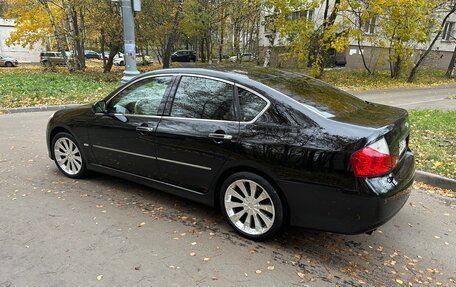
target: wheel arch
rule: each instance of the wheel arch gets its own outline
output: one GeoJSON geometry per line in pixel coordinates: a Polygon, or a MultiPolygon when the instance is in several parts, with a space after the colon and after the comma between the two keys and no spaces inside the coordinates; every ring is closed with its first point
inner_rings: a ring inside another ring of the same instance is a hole
{"type": "Polygon", "coordinates": [[[52,128],[49,134],[48,140],[49,144],[48,143],[49,149],[49,154],[52,160],[53,158],[54,160],[54,153],[52,145],[53,140],[56,135],[61,132],[65,132],[75,137],[73,133],[67,128],[62,126],[56,126],[52,128]]]}
{"type": "Polygon", "coordinates": [[[272,173],[261,168],[258,168],[251,165],[245,164],[230,166],[224,169],[217,178],[214,187],[213,191],[214,201],[214,206],[216,209],[220,209],[219,199],[222,185],[228,177],[236,173],[243,172],[250,172],[258,175],[262,177],[270,183],[274,188],[277,192],[283,204],[284,208],[284,222],[289,222],[289,207],[287,199],[284,194],[280,187],[277,183],[276,177],[272,173]]]}

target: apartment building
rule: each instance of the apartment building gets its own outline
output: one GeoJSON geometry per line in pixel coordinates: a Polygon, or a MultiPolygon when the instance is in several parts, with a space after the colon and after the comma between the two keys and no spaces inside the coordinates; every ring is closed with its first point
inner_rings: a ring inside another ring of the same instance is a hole
{"type": "MultiPolygon", "coordinates": [[[[387,60],[388,54],[388,48],[380,47],[374,45],[367,41],[358,46],[358,42],[351,38],[349,46],[344,52],[340,53],[333,50],[329,52],[329,60],[326,66],[344,66],[350,68],[364,68],[361,53],[361,48],[368,66],[378,69],[388,69],[389,65],[387,60]]],[[[427,59],[422,65],[440,69],[446,69],[449,63],[456,45],[456,14],[452,14],[446,22],[443,30],[427,59]]],[[[283,53],[287,51],[288,44],[286,40],[276,34],[274,38],[273,51],[271,58],[271,63],[275,65],[292,67],[297,65],[297,62],[291,58],[287,59],[279,56],[283,53]]],[[[294,11],[286,17],[291,21],[304,18],[312,21],[316,28],[322,24],[324,17],[324,7],[321,5],[315,9],[294,11]]],[[[271,17],[269,11],[264,11],[259,33],[260,61],[263,57],[269,46],[272,32],[268,25],[267,17],[271,17]]],[[[376,37],[378,28],[375,17],[370,22],[362,24],[362,29],[366,35],[376,37]]],[[[414,55],[416,57],[424,50],[428,48],[429,42],[424,45],[417,46],[414,55]]],[[[441,16],[443,20],[444,14],[442,11],[441,16]]]]}

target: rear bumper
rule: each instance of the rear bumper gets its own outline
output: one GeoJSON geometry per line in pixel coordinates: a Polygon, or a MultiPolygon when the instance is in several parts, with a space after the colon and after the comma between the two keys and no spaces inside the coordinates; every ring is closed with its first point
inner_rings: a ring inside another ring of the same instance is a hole
{"type": "Polygon", "coordinates": [[[279,185],[284,194],[289,208],[290,224],[306,228],[346,234],[357,234],[370,231],[382,225],[391,219],[405,204],[410,194],[415,171],[413,154],[409,150],[404,156],[399,165],[389,174],[383,177],[373,178],[357,178],[357,191],[348,191],[326,186],[286,181],[280,181],[279,185]]]}

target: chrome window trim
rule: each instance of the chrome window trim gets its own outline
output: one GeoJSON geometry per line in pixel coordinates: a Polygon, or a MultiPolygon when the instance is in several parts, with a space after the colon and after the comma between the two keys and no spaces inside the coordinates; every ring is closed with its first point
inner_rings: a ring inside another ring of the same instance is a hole
{"type": "Polygon", "coordinates": [[[219,78],[211,76],[197,74],[183,73],[178,73],[179,76],[183,76],[196,77],[209,79],[217,81],[219,81],[230,84],[234,86],[235,84],[235,82],[219,78]]]}
{"type": "Polygon", "coordinates": [[[194,121],[207,121],[216,122],[233,123],[239,123],[239,121],[235,121],[221,120],[205,119],[193,118],[175,117],[167,116],[162,116],[162,120],[166,119],[169,120],[182,120],[187,121],[185,120],[194,121]]]}
{"type": "Polygon", "coordinates": [[[127,154],[146,158],[177,164],[192,167],[210,171],[212,168],[204,166],[189,163],[178,161],[163,158],[152,156],[141,154],[130,152],[112,148],[96,145],[92,145],[92,147],[111,151],[127,154]]]}
{"type": "Polygon", "coordinates": [[[116,113],[114,114],[109,114],[107,115],[120,116],[130,117],[145,118],[154,118],[159,119],[163,116],[149,115],[144,115],[128,114],[120,114],[116,113]]]}
{"type": "MultiPolygon", "coordinates": [[[[111,100],[122,92],[130,86],[142,80],[158,77],[165,76],[184,76],[204,78],[222,82],[233,85],[233,87],[238,87],[246,90],[263,99],[267,104],[263,110],[254,118],[250,121],[238,121],[218,120],[210,119],[188,118],[180,117],[149,115],[122,114],[113,114],[118,115],[130,117],[156,118],[160,118],[174,120],[186,120],[203,121],[222,122],[229,123],[238,122],[241,124],[252,124],[258,120],[268,109],[271,105],[269,99],[257,92],[249,88],[235,82],[211,76],[197,74],[185,73],[167,73],[163,74],[156,74],[152,75],[142,78],[137,79],[129,83],[121,90],[111,97],[106,101],[106,107],[111,100]]],[[[113,115],[112,113],[107,115],[113,115]]],[[[100,112],[96,114],[101,114],[100,112]]]]}

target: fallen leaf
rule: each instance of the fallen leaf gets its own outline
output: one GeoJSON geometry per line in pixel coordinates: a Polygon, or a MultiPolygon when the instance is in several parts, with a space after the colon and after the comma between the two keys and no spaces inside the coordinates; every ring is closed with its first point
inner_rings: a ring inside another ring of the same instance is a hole
{"type": "Polygon", "coordinates": [[[403,284],[403,281],[399,279],[396,279],[396,282],[401,285],[403,284]]]}
{"type": "Polygon", "coordinates": [[[197,254],[195,252],[191,252],[190,255],[191,256],[195,256],[197,254]]]}
{"type": "Polygon", "coordinates": [[[197,243],[196,242],[192,242],[191,245],[196,245],[197,243]]]}
{"type": "Polygon", "coordinates": [[[306,275],[302,272],[297,272],[297,274],[302,280],[305,276],[306,275]]]}
{"type": "Polygon", "coordinates": [[[141,222],[138,226],[139,227],[141,227],[145,225],[146,223],[145,222],[141,222]]]}
{"type": "Polygon", "coordinates": [[[262,272],[262,270],[259,270],[259,269],[254,272],[257,274],[261,274],[262,272]]]}
{"type": "Polygon", "coordinates": [[[269,270],[274,270],[275,268],[275,267],[271,265],[266,268],[269,270]]]}
{"type": "Polygon", "coordinates": [[[210,260],[210,258],[206,257],[202,260],[206,262],[210,260]]]}
{"type": "Polygon", "coordinates": [[[103,277],[103,275],[99,275],[96,277],[99,282],[103,277]]]}

